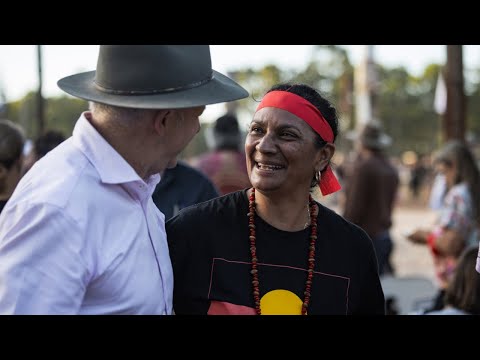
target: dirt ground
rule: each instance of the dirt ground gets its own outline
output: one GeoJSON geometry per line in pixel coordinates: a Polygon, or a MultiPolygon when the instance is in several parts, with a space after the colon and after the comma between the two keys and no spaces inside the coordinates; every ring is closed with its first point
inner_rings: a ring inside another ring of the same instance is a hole
{"type": "Polygon", "coordinates": [[[432,210],[400,206],[395,209],[393,216],[393,227],[391,233],[394,244],[394,248],[392,256],[392,262],[396,272],[397,277],[417,275],[428,277],[431,281],[435,281],[432,258],[427,247],[413,244],[405,238],[402,234],[416,228],[429,228],[435,219],[435,214],[432,210]]]}
{"type": "Polygon", "coordinates": [[[429,229],[434,224],[437,214],[428,207],[428,202],[429,188],[423,188],[418,197],[414,198],[405,185],[400,188],[395,209],[393,215],[393,226],[391,231],[394,244],[394,248],[392,256],[392,262],[396,270],[396,277],[417,275],[424,276],[435,282],[435,278],[432,257],[427,247],[413,244],[405,238],[404,234],[418,228],[422,228],[429,229]]]}

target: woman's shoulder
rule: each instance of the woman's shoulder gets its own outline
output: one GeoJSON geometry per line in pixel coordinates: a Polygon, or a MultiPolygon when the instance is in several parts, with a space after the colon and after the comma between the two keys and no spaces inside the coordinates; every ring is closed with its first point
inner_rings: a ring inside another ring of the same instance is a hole
{"type": "Polygon", "coordinates": [[[318,215],[319,226],[325,226],[328,230],[330,232],[336,235],[336,241],[348,241],[349,243],[360,244],[367,244],[371,241],[368,235],[362,228],[346,219],[331,209],[317,202],[319,206],[319,217],[318,215]]]}
{"type": "Polygon", "coordinates": [[[325,221],[328,225],[339,229],[340,230],[356,232],[365,233],[362,228],[344,218],[344,217],[333,210],[317,202],[317,204],[319,207],[319,212],[318,219],[325,219],[320,221],[324,222],[325,221]]]}

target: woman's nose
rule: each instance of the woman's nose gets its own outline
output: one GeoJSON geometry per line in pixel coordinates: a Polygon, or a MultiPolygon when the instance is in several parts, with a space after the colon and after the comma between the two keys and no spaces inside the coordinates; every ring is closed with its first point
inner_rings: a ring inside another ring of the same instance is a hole
{"type": "Polygon", "coordinates": [[[275,152],[276,148],[276,145],[274,140],[271,135],[267,134],[266,135],[262,137],[256,146],[256,149],[261,152],[275,152]]]}

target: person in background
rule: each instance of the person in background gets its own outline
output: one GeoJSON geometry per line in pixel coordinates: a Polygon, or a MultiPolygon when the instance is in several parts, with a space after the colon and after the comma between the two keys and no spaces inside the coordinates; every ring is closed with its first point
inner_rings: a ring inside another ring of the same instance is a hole
{"type": "Polygon", "coordinates": [[[0,214],[20,180],[22,174],[21,170],[23,161],[23,149],[25,141],[24,133],[21,127],[9,120],[3,119],[0,122],[0,214]]]}
{"type": "Polygon", "coordinates": [[[246,188],[250,186],[245,161],[245,154],[241,149],[243,141],[237,118],[233,115],[227,113],[217,119],[214,126],[207,129],[206,132],[207,143],[213,150],[191,160],[191,164],[210,178],[222,195],[246,188]]]}
{"type": "Polygon", "coordinates": [[[372,121],[364,126],[356,142],[357,150],[357,156],[350,169],[346,172],[345,199],[343,216],[366,231],[372,240],[376,251],[380,275],[393,274],[394,270],[391,261],[391,254],[393,250],[393,242],[389,231],[392,225],[392,215],[399,184],[399,173],[386,156],[384,151],[391,143],[391,138],[384,133],[379,123],[372,121]]]}
{"type": "Polygon", "coordinates": [[[439,292],[434,305],[430,310],[437,310],[443,307],[443,299],[445,290],[453,275],[459,257],[465,248],[478,245],[478,227],[480,223],[480,175],[473,154],[465,143],[457,140],[453,140],[445,144],[435,155],[434,165],[438,172],[444,176],[446,185],[446,190],[436,223],[429,229],[416,229],[407,237],[412,243],[429,246],[432,254],[439,287],[439,292]]]}
{"type": "Polygon", "coordinates": [[[75,125],[73,136],[55,148],[25,174],[0,216],[0,314],[172,314],[173,276],[165,230],[164,217],[152,201],[152,194],[164,169],[176,166],[177,157],[200,129],[199,118],[208,104],[237,100],[248,96],[248,92],[229,78],[212,70],[209,45],[100,45],[96,70],[73,75],[60,80],[57,86],[71,95],[90,101],[90,111],[83,112],[75,125]]]}
{"type": "Polygon", "coordinates": [[[457,264],[453,277],[446,289],[444,300],[444,308],[440,310],[428,311],[423,315],[480,315],[480,275],[475,270],[475,265],[477,258],[477,254],[479,250],[477,246],[466,249],[460,257],[457,264]]]}
{"type": "Polygon", "coordinates": [[[428,156],[424,154],[417,156],[417,160],[414,164],[410,172],[410,177],[409,186],[411,193],[412,197],[416,199],[422,195],[421,191],[425,184],[428,180],[430,171],[428,165],[427,166],[428,160],[428,156]]]}
{"type": "Polygon", "coordinates": [[[162,179],[156,187],[152,196],[155,204],[165,216],[165,221],[176,215],[182,209],[191,205],[203,202],[219,196],[218,192],[214,185],[204,174],[182,161],[178,161],[177,165],[173,168],[167,168],[162,174],[162,179]]]}
{"type": "Polygon", "coordinates": [[[174,309],[176,314],[249,314],[253,315],[274,314],[307,315],[334,314],[385,314],[385,301],[378,273],[378,267],[372,242],[364,231],[313,199],[310,192],[318,185],[324,196],[338,191],[340,186],[330,167],[330,161],[335,151],[334,143],[338,130],[338,120],[335,108],[313,88],[304,84],[281,84],[270,89],[259,104],[250,124],[245,143],[246,161],[251,187],[187,208],[168,221],[166,225],[174,273],[174,309]]]}
{"type": "Polygon", "coordinates": [[[23,165],[23,174],[25,174],[37,161],[43,157],[50,151],[63,142],[66,138],[62,132],[55,130],[48,130],[43,134],[38,137],[34,142],[29,152],[25,158],[23,165]]]}

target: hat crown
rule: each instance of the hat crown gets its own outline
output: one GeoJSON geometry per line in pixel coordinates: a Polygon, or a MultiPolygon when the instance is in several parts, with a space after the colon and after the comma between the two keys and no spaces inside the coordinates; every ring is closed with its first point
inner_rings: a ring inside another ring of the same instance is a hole
{"type": "Polygon", "coordinates": [[[363,130],[362,135],[363,138],[365,138],[377,140],[379,139],[382,133],[380,127],[371,125],[366,125],[363,130]]]}
{"type": "Polygon", "coordinates": [[[212,79],[212,71],[209,45],[101,45],[99,52],[95,77],[95,85],[102,91],[119,94],[150,94],[179,90],[202,85],[212,79]]]}
{"type": "Polygon", "coordinates": [[[90,101],[119,107],[143,109],[172,109],[189,108],[241,99],[248,96],[248,92],[232,79],[212,69],[209,45],[101,45],[99,53],[96,70],[76,74],[65,77],[58,81],[58,86],[63,90],[71,95],[90,101]]]}

